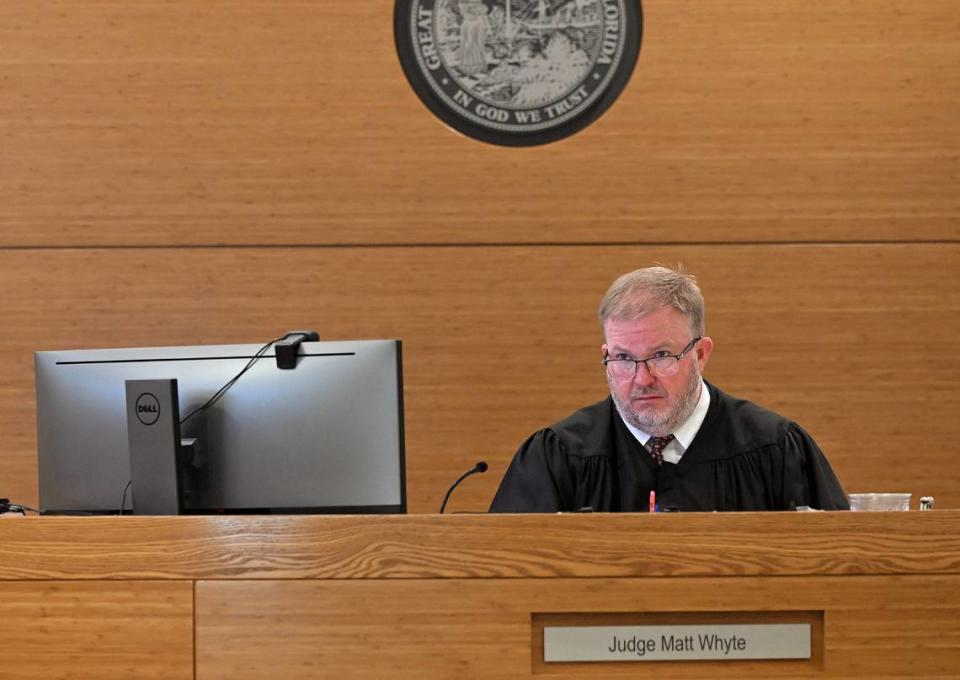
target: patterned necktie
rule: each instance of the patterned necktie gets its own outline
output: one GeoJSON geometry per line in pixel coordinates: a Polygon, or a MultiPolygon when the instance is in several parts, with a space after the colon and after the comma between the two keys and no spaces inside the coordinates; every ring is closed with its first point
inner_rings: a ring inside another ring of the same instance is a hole
{"type": "Polygon", "coordinates": [[[674,439],[674,435],[671,434],[664,437],[651,437],[647,444],[650,446],[650,453],[658,465],[662,464],[663,460],[663,455],[662,453],[665,447],[674,439]]]}

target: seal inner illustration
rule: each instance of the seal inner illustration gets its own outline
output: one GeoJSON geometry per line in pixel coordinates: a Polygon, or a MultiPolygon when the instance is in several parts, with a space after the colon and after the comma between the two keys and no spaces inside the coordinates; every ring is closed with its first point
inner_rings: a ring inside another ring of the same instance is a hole
{"type": "Polygon", "coordinates": [[[410,26],[411,36],[420,69],[435,94],[457,113],[486,128],[510,132],[530,132],[560,125],[581,113],[603,94],[623,57],[627,30],[625,0],[415,0],[411,5],[410,26]]]}

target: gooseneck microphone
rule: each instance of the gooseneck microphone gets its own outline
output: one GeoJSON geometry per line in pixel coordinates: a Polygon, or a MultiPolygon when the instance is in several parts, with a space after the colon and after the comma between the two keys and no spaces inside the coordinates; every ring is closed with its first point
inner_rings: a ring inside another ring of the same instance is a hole
{"type": "Polygon", "coordinates": [[[473,467],[458,478],[448,490],[439,510],[439,514],[443,514],[449,498],[456,487],[465,479],[469,476],[476,473],[484,473],[488,468],[486,461],[478,461],[473,467]]]}

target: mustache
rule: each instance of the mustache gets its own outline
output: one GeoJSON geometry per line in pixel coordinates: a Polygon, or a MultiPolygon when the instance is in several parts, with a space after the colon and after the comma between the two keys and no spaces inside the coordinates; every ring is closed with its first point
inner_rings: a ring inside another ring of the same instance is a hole
{"type": "Polygon", "coordinates": [[[636,399],[638,398],[655,396],[659,397],[663,397],[667,396],[666,392],[655,388],[645,388],[631,391],[630,396],[631,399],[636,399]]]}

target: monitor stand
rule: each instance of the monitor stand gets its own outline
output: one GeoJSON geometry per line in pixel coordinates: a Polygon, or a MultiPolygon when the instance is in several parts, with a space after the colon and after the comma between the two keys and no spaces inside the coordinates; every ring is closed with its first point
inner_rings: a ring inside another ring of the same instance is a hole
{"type": "Polygon", "coordinates": [[[183,492],[179,463],[180,431],[177,380],[173,379],[156,380],[126,380],[127,415],[133,515],[177,515],[183,512],[183,492]]]}

